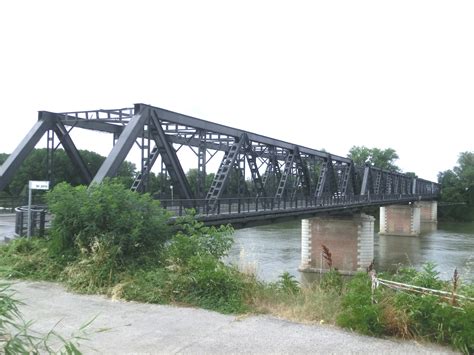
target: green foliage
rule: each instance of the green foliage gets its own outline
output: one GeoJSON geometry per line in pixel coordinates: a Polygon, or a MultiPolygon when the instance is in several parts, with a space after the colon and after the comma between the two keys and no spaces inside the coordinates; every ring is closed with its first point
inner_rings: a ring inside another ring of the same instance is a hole
{"type": "Polygon", "coordinates": [[[115,256],[123,262],[128,258],[137,258],[157,253],[164,242],[170,237],[171,231],[167,224],[169,216],[167,212],[159,206],[159,202],[151,199],[149,195],[141,195],[124,188],[121,184],[111,181],[87,188],[83,186],[73,187],[65,183],[57,185],[48,195],[48,203],[51,213],[55,216],[50,233],[52,238],[53,252],[58,255],[71,250],[75,253],[94,254],[98,244],[116,248],[115,256]]]}
{"type": "Polygon", "coordinates": [[[348,158],[352,159],[356,165],[361,166],[365,165],[365,163],[370,163],[370,164],[379,168],[396,171],[402,171],[396,164],[395,166],[395,161],[399,159],[399,157],[395,150],[391,148],[384,149],[374,148],[368,148],[364,146],[353,146],[349,151],[348,158]]]}
{"type": "Polygon", "coordinates": [[[364,334],[373,335],[381,335],[384,331],[384,327],[382,321],[382,308],[377,304],[372,303],[371,284],[370,280],[365,273],[359,273],[348,283],[346,292],[343,297],[342,306],[342,310],[337,319],[337,324],[343,327],[349,328],[364,334]]]}
{"type": "Polygon", "coordinates": [[[5,278],[26,278],[36,280],[56,281],[60,274],[65,263],[65,259],[52,257],[48,251],[49,242],[43,239],[32,238],[30,239],[16,239],[5,245],[0,248],[0,277],[5,278]]]}
{"type": "Polygon", "coordinates": [[[242,312],[246,307],[245,302],[245,276],[241,274],[234,268],[223,263],[221,258],[227,254],[232,244],[233,240],[231,236],[232,230],[231,226],[207,227],[190,216],[178,221],[178,225],[181,230],[174,236],[162,255],[167,269],[173,272],[169,273],[170,280],[168,284],[172,289],[167,293],[176,301],[197,305],[204,308],[214,309],[226,313],[242,312]]]}
{"type": "Polygon", "coordinates": [[[118,296],[124,300],[163,304],[169,303],[172,297],[172,291],[173,287],[170,283],[170,271],[164,268],[156,268],[150,269],[151,270],[139,269],[133,271],[119,283],[115,286],[111,293],[118,296]]]}
{"type": "Polygon", "coordinates": [[[233,243],[232,235],[233,231],[231,226],[210,227],[206,226],[201,222],[196,221],[193,215],[188,215],[177,220],[176,225],[179,230],[176,235],[172,238],[171,242],[167,247],[165,253],[168,259],[168,263],[181,266],[185,265],[194,256],[205,256],[209,255],[217,259],[227,255],[233,243]]]}
{"type": "MultiPolygon", "coordinates": [[[[376,335],[388,334],[403,337],[419,337],[443,344],[449,344],[466,354],[474,352],[474,303],[469,301],[455,306],[451,305],[450,301],[427,293],[417,293],[404,290],[394,290],[383,288],[377,289],[374,295],[375,304],[371,299],[371,283],[369,277],[364,274],[358,274],[349,284],[343,297],[342,310],[337,320],[339,325],[367,334],[376,335]]],[[[434,264],[426,264],[421,272],[410,268],[400,269],[392,278],[386,275],[383,277],[407,284],[437,290],[451,291],[449,283],[439,280],[434,264]]],[[[470,284],[460,290],[468,297],[474,291],[474,285],[470,284]]]]}
{"type": "Polygon", "coordinates": [[[438,174],[438,181],[441,185],[441,200],[448,202],[465,202],[467,205],[444,206],[439,209],[439,215],[440,219],[451,219],[463,221],[474,221],[474,152],[463,152],[459,154],[458,165],[451,170],[447,170],[438,174]]]}
{"type": "MultiPolygon", "coordinates": [[[[198,169],[189,169],[186,175],[192,191],[194,195],[198,197],[198,169]]],[[[204,181],[204,191],[201,191],[201,195],[205,194],[209,189],[211,185],[214,178],[215,174],[211,173],[201,177],[204,181]]]]}
{"type": "Polygon", "coordinates": [[[284,274],[279,275],[279,279],[277,283],[277,286],[279,290],[285,292],[283,293],[296,294],[300,292],[299,282],[295,279],[295,277],[287,272],[282,273],[284,274]]]}
{"type": "MultiPolygon", "coordinates": [[[[18,196],[25,193],[25,188],[29,180],[49,180],[47,168],[47,149],[34,149],[24,161],[12,180],[6,189],[10,196],[18,196]]],[[[58,183],[66,182],[74,186],[78,185],[82,183],[81,176],[75,165],[70,160],[66,153],[63,149],[57,149],[54,154],[54,177],[53,186],[58,183]]],[[[98,170],[105,159],[106,158],[94,152],[85,150],[80,150],[80,155],[93,176],[98,170]]],[[[131,186],[136,169],[134,164],[127,162],[123,162],[119,170],[117,181],[121,182],[127,187],[131,186]]],[[[8,156],[7,154],[0,154],[0,163],[1,165],[8,156]]]]}
{"type": "Polygon", "coordinates": [[[62,272],[62,277],[68,286],[77,291],[84,293],[107,293],[108,288],[120,281],[121,274],[125,269],[122,256],[118,245],[114,245],[110,239],[97,239],[90,250],[82,249],[81,254],[72,262],[65,266],[62,272]]]}
{"type": "Polygon", "coordinates": [[[322,289],[329,290],[333,290],[338,293],[342,292],[343,285],[343,281],[342,276],[336,269],[330,269],[330,271],[324,274],[323,275],[321,279],[321,283],[320,285],[322,289]]]}

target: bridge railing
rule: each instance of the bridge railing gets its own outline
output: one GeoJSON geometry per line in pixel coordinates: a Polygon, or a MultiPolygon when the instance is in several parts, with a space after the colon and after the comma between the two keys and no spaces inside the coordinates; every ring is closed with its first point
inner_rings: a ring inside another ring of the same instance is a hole
{"type": "Polygon", "coordinates": [[[289,198],[280,198],[280,199],[264,197],[221,198],[211,205],[209,201],[205,199],[195,199],[191,200],[187,199],[164,199],[160,200],[162,207],[180,216],[184,215],[187,209],[194,209],[197,215],[205,216],[239,214],[292,210],[323,209],[338,207],[358,207],[381,204],[407,202],[425,199],[434,199],[439,196],[436,194],[412,195],[404,194],[386,194],[376,195],[371,195],[326,196],[319,198],[305,198],[301,197],[289,198]]]}

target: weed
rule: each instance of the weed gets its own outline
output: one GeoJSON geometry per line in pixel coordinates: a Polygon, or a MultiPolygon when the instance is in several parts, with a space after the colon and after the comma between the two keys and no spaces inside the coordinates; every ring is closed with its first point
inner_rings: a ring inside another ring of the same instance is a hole
{"type": "Polygon", "coordinates": [[[343,327],[349,328],[364,334],[373,335],[381,335],[384,331],[384,327],[382,321],[382,309],[378,304],[374,304],[371,300],[371,285],[370,280],[365,273],[357,273],[354,277],[348,284],[342,302],[342,310],[337,320],[337,324],[343,327]]]}
{"type": "Polygon", "coordinates": [[[278,289],[284,293],[295,294],[299,293],[300,290],[299,283],[295,278],[295,277],[287,272],[284,272],[284,273],[280,275],[277,284],[278,289]]]}
{"type": "Polygon", "coordinates": [[[77,335],[73,335],[67,339],[52,330],[46,334],[41,334],[30,329],[33,322],[26,322],[23,318],[18,306],[22,303],[14,298],[14,294],[9,284],[1,283],[0,286],[0,352],[7,354],[23,354],[56,353],[76,355],[81,353],[79,349],[79,341],[85,339],[86,328],[91,324],[92,320],[80,328],[77,335]]]}

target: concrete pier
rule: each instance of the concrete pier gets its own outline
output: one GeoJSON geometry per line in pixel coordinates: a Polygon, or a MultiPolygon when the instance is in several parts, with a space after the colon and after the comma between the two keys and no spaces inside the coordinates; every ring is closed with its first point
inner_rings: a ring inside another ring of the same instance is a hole
{"type": "Polygon", "coordinates": [[[374,258],[374,224],[375,218],[371,216],[363,214],[357,214],[352,216],[332,216],[318,217],[302,220],[302,255],[300,271],[315,272],[324,272],[329,270],[327,263],[323,257],[323,250],[322,245],[326,246],[330,251],[332,259],[332,267],[344,274],[352,274],[358,271],[365,270],[370,264],[374,258]]]}

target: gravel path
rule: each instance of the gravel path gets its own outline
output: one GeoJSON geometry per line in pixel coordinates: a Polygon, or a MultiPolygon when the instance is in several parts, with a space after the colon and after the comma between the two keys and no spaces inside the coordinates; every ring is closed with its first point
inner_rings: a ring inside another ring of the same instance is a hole
{"type": "Polygon", "coordinates": [[[43,282],[18,282],[13,285],[17,298],[26,303],[21,307],[25,320],[35,320],[33,328],[42,332],[46,332],[56,326],[55,330],[66,337],[93,318],[97,317],[89,327],[90,333],[88,341],[81,343],[81,349],[86,353],[102,353],[119,354],[123,353],[210,354],[246,353],[258,354],[279,353],[304,354],[352,353],[415,354],[452,353],[449,348],[403,341],[380,339],[362,336],[329,326],[297,324],[267,316],[230,316],[199,309],[115,301],[97,295],[79,295],[66,292],[60,285],[43,282]]]}

